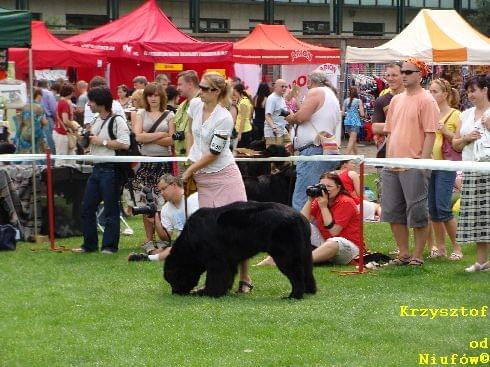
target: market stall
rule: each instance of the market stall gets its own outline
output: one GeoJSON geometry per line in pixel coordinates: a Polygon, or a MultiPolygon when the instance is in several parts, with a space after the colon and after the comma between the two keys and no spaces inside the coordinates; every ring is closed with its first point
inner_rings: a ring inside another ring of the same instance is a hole
{"type": "Polygon", "coordinates": [[[66,42],[85,48],[103,50],[106,54],[110,63],[110,86],[113,91],[120,84],[132,85],[133,76],[140,75],[146,76],[149,80],[153,80],[156,71],[160,70],[171,73],[175,73],[187,69],[193,69],[200,73],[208,69],[218,69],[228,76],[233,75],[232,61],[232,44],[227,42],[201,42],[180,31],[168,18],[158,6],[155,0],[148,0],[144,4],[117,20],[90,31],[65,39],[66,42]]]}
{"type": "Polygon", "coordinates": [[[372,111],[372,103],[383,88],[382,80],[385,64],[411,57],[419,58],[432,66],[432,73],[429,79],[441,76],[447,78],[454,87],[461,89],[465,79],[476,73],[481,72],[481,65],[490,65],[490,39],[475,30],[454,10],[438,10],[422,9],[405,29],[393,39],[378,47],[370,48],[346,47],[346,91],[349,86],[356,85],[360,91],[368,111],[372,111]]]}

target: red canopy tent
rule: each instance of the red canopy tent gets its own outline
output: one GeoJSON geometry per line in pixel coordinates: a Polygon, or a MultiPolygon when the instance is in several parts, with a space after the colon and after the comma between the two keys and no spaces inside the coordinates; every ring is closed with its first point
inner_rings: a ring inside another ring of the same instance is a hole
{"type": "Polygon", "coordinates": [[[299,64],[322,64],[326,63],[335,64],[340,64],[340,50],[317,46],[300,41],[293,36],[284,25],[269,25],[259,24],[254,29],[246,38],[235,43],[234,42],[233,57],[234,62],[244,64],[272,64],[276,65],[299,64]]]}
{"type": "Polygon", "coordinates": [[[67,39],[64,41],[86,48],[104,50],[109,58],[111,86],[112,89],[123,83],[130,85],[133,77],[137,75],[144,75],[151,80],[154,78],[154,62],[184,64],[184,69],[193,69],[199,72],[209,69],[225,69],[227,75],[233,75],[232,62],[232,43],[224,42],[201,42],[180,31],[167,17],[158,6],[155,0],[148,0],[144,4],[117,20],[88,32],[67,39]]]}
{"type": "MultiPolygon", "coordinates": [[[[54,68],[65,68],[69,67],[84,68],[92,70],[95,76],[97,67],[100,74],[103,73],[103,67],[106,61],[106,56],[104,52],[85,49],[62,42],[50,33],[42,21],[32,21],[32,42],[33,64],[33,69],[54,68]]],[[[28,49],[24,48],[9,48],[9,59],[15,62],[16,78],[26,80],[29,72],[28,57],[28,49]]]]}

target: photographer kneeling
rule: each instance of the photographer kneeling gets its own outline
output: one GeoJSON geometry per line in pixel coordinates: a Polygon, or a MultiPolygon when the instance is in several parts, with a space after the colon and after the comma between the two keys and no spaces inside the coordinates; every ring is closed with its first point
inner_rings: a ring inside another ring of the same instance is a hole
{"type": "MultiPolygon", "coordinates": [[[[359,249],[362,240],[360,232],[360,212],[354,200],[345,189],[337,173],[332,172],[322,174],[319,184],[307,187],[307,201],[301,211],[311,224],[312,233],[311,241],[314,248],[312,253],[313,263],[349,264],[359,253],[359,249]]],[[[274,265],[273,259],[269,257],[256,265],[274,265]]]]}
{"type": "MultiPolygon", "coordinates": [[[[162,208],[160,214],[156,211],[156,206],[148,200],[150,208],[154,208],[154,216],[152,217],[158,237],[163,241],[168,244],[179,235],[183,228],[188,217],[199,208],[198,195],[196,192],[185,199],[183,184],[182,180],[167,173],[162,176],[158,183],[158,189],[166,202],[162,208]],[[185,200],[187,200],[187,212],[186,214],[185,200]]],[[[170,245],[152,250],[145,253],[131,253],[128,258],[128,261],[164,261],[170,252],[170,245]]]]}
{"type": "MultiPolygon", "coordinates": [[[[82,206],[83,235],[84,239],[82,246],[71,250],[76,253],[86,253],[98,251],[98,242],[96,212],[100,203],[104,201],[104,214],[106,218],[106,224],[104,230],[102,244],[102,253],[107,254],[117,253],[120,234],[120,215],[119,202],[122,180],[117,164],[109,163],[96,163],[86,185],[82,206]]],[[[123,117],[111,113],[113,99],[110,90],[106,87],[92,88],[88,93],[88,103],[92,112],[100,114],[91,126],[90,131],[85,134],[85,139],[89,146],[91,155],[108,157],[116,155],[116,150],[127,150],[130,145],[129,129],[123,117]],[[111,140],[108,129],[112,119],[113,133],[116,139],[111,140]]]]}

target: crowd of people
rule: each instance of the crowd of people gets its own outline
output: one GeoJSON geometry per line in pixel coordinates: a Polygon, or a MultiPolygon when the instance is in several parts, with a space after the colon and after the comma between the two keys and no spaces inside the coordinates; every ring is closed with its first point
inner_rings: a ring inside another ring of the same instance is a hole
{"type": "MultiPolygon", "coordinates": [[[[117,87],[117,99],[113,99],[104,77],[94,77],[90,82],[80,81],[74,86],[66,82],[57,82],[48,89],[48,82],[40,79],[33,90],[35,120],[35,151],[41,153],[47,147],[58,154],[67,155],[88,152],[93,155],[112,156],[131,148],[133,134],[141,155],[156,157],[187,156],[188,163],[176,165],[171,162],[142,163],[133,169],[135,175],[125,182],[121,179],[120,166],[110,162],[96,163],[88,182],[83,202],[84,242],[75,252],[97,252],[96,210],[103,200],[105,208],[106,224],[101,247],[104,254],[118,251],[119,235],[119,199],[122,185],[128,190],[128,212],[148,204],[149,198],[154,198],[155,210],[142,216],[146,239],[142,247],[144,253],[131,253],[129,260],[164,260],[170,250],[169,243],[182,229],[187,217],[199,207],[216,207],[247,199],[244,183],[234,157],[236,148],[249,148],[253,141],[262,140],[266,146],[279,145],[301,156],[339,154],[341,129],[350,134],[345,153],[357,154],[356,141],[365,112],[355,87],[350,88],[348,98],[340,104],[337,93],[322,70],[315,70],[308,75],[308,92],[301,101],[298,97],[298,89],[282,79],[274,80],[271,89],[267,83],[260,83],[254,97],[239,78],[228,80],[218,73],[205,73],[200,79],[194,70],[179,73],[175,87],[166,74],[158,75],[152,83],[142,76],[134,77],[132,89],[123,84],[117,87]],[[195,182],[197,195],[185,196],[184,187],[195,182]],[[89,136],[85,147],[80,141],[89,136]]],[[[361,245],[359,204],[363,201],[366,219],[380,219],[390,224],[397,249],[393,265],[423,266],[423,251],[427,243],[431,243],[430,258],[447,256],[445,232],[453,245],[448,259],[456,261],[463,259],[461,244],[477,242],[477,261],[465,270],[471,272],[490,269],[488,254],[490,236],[490,175],[476,172],[463,172],[459,222],[452,214],[452,196],[457,172],[398,168],[380,169],[379,203],[366,201],[354,163],[350,161],[298,161],[291,205],[311,222],[312,254],[315,263],[349,264],[358,256],[361,245]],[[409,252],[409,228],[414,231],[415,247],[413,254],[409,252]]],[[[428,75],[428,67],[420,60],[410,59],[386,66],[386,80],[389,87],[376,101],[372,120],[377,144],[384,147],[386,157],[443,160],[477,161],[474,152],[475,141],[484,139],[490,129],[490,77],[482,74],[467,81],[465,89],[474,107],[462,112],[458,110],[459,95],[444,79],[433,80],[426,91],[420,82],[428,75]]],[[[31,125],[26,123],[30,112],[26,107],[18,116],[17,148],[19,152],[30,152],[31,125]]],[[[240,267],[239,292],[251,292],[253,285],[246,260],[240,267]]],[[[267,257],[259,265],[272,265],[274,260],[267,257]]],[[[58,165],[70,162],[56,161],[58,165]]]]}

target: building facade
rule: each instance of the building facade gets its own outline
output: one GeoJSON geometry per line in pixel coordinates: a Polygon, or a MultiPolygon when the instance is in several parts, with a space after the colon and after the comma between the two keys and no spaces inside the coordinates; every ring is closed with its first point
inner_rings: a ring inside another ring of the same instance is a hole
{"type": "MultiPolygon", "coordinates": [[[[476,0],[401,0],[367,0],[156,0],[160,7],[178,28],[190,33],[206,36],[239,36],[247,34],[258,22],[285,24],[296,36],[324,36],[329,35],[358,36],[385,36],[390,38],[408,24],[421,8],[446,9],[455,9],[463,13],[474,11],[476,7],[476,0]]],[[[43,20],[52,30],[84,30],[92,28],[124,15],[143,3],[144,0],[92,0],[88,1],[70,0],[0,0],[0,7],[8,8],[29,9],[35,19],[43,20]]]]}

